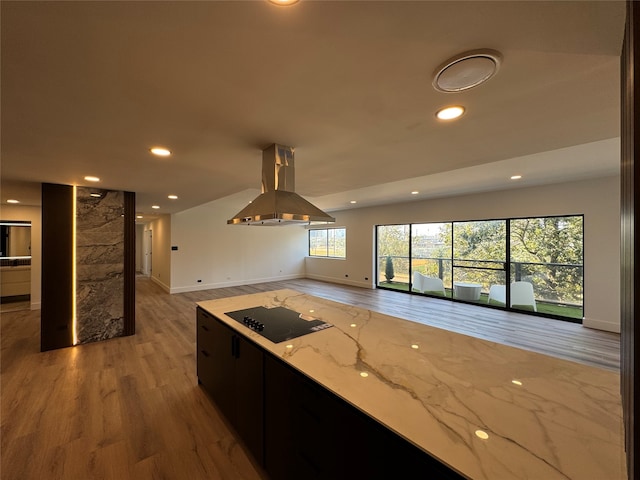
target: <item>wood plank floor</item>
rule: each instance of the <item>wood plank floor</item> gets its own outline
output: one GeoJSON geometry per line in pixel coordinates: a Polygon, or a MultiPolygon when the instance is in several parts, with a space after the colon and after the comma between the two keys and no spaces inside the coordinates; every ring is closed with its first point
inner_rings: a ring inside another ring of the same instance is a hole
{"type": "Polygon", "coordinates": [[[39,352],[39,311],[3,312],[1,320],[1,359],[0,478],[26,480],[181,479],[260,479],[266,477],[249,459],[207,395],[198,387],[195,372],[195,301],[290,287],[300,291],[469,335],[613,370],[619,369],[619,335],[587,329],[578,325],[383,290],[370,290],[303,279],[168,295],[145,277],[137,280],[137,332],[135,336],[43,353],[39,352]]]}

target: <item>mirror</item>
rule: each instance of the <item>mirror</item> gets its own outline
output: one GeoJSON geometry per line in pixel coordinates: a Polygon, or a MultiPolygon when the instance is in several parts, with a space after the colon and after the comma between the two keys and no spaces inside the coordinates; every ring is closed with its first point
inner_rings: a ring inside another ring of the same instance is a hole
{"type": "Polygon", "coordinates": [[[7,221],[0,221],[0,259],[26,259],[31,257],[31,226],[30,222],[7,221]]]}
{"type": "Polygon", "coordinates": [[[31,272],[31,223],[22,221],[0,221],[0,312],[4,313],[9,312],[30,309],[31,272]]]}

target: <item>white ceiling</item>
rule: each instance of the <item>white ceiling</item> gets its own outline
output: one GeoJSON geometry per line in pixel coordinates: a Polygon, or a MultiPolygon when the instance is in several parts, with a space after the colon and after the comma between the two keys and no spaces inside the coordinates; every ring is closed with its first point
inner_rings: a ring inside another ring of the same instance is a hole
{"type": "Polygon", "coordinates": [[[280,7],[261,0],[219,2],[1,2],[2,202],[17,197],[25,204],[39,204],[39,182],[85,185],[84,175],[101,176],[100,188],[136,191],[139,212],[152,213],[151,204],[162,206],[156,213],[173,213],[261,185],[261,149],[274,142],[296,147],[296,191],[327,210],[616,174],[619,167],[619,64],[625,16],[625,2],[494,2],[302,1],[291,7],[280,7]],[[499,74],[485,84],[463,93],[448,94],[435,91],[431,85],[433,71],[449,57],[478,47],[499,50],[504,58],[499,74]],[[447,104],[463,104],[468,112],[456,122],[437,122],[435,110],[447,104]],[[154,145],[165,145],[175,153],[165,160],[147,153],[154,145]],[[517,183],[508,179],[513,174],[524,175],[517,183]],[[167,194],[179,195],[179,200],[167,200],[167,194]]]}

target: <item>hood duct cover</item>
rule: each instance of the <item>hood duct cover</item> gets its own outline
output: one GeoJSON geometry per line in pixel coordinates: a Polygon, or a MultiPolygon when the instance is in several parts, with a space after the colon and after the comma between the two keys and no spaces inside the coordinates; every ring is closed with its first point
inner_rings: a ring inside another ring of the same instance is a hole
{"type": "Polygon", "coordinates": [[[263,150],[262,169],[262,193],[248,205],[227,222],[227,224],[272,225],[301,224],[318,221],[323,222],[335,222],[335,218],[330,216],[303,198],[295,193],[294,148],[277,144],[273,144],[267,148],[263,150]]]}

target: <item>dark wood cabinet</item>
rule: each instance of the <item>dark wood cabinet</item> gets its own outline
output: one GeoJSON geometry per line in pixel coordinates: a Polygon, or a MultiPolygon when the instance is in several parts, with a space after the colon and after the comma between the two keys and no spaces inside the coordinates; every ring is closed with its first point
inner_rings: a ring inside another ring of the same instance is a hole
{"type": "Polygon", "coordinates": [[[198,378],[254,456],[273,480],[336,480],[360,478],[375,479],[404,478],[436,478],[440,480],[458,480],[463,478],[414,445],[277,357],[252,342],[202,309],[198,308],[198,378]]]}
{"type": "Polygon", "coordinates": [[[416,477],[458,480],[462,477],[358,409],[324,388],[308,377],[269,354],[265,354],[265,469],[276,480],[311,479],[321,479],[344,480],[356,478],[379,479],[416,477]]]}
{"type": "Polygon", "coordinates": [[[239,334],[202,309],[198,308],[197,315],[197,373],[199,381],[209,393],[229,422],[235,429],[257,461],[263,464],[263,383],[264,379],[263,368],[263,351],[249,340],[239,334]]]}

